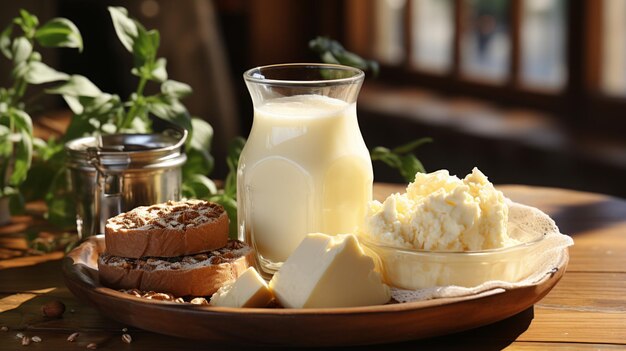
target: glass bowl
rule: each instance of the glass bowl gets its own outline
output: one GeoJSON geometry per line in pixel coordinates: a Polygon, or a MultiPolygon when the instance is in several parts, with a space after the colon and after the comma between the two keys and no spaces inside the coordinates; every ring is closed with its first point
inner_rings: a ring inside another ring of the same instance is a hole
{"type": "Polygon", "coordinates": [[[545,235],[542,234],[516,245],[502,248],[479,251],[447,252],[441,251],[428,251],[394,247],[370,241],[370,239],[360,235],[359,241],[379,258],[378,266],[386,281],[391,286],[404,289],[414,290],[432,287],[453,285],[467,287],[477,286],[487,281],[494,280],[510,282],[517,282],[529,276],[534,266],[529,260],[533,259],[533,251],[538,250],[545,235]]]}

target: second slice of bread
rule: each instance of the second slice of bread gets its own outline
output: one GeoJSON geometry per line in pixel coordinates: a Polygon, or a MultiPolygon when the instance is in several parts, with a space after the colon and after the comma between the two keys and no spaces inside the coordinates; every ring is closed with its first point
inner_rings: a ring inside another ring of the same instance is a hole
{"type": "Polygon", "coordinates": [[[227,214],[221,205],[201,200],[190,200],[181,202],[170,201],[166,203],[149,206],[143,206],[111,218],[107,222],[105,229],[105,238],[107,253],[111,255],[132,258],[138,258],[147,256],[166,257],[172,257],[183,256],[218,249],[226,245],[228,241],[229,220],[227,214]]]}
{"type": "Polygon", "coordinates": [[[248,245],[232,239],[226,246],[214,251],[194,255],[171,258],[145,257],[134,259],[110,255],[106,253],[100,256],[98,260],[99,280],[103,285],[116,289],[131,289],[135,288],[144,291],[152,291],[169,293],[179,297],[184,296],[210,296],[222,286],[233,282],[253,263],[253,251],[248,245]]]}

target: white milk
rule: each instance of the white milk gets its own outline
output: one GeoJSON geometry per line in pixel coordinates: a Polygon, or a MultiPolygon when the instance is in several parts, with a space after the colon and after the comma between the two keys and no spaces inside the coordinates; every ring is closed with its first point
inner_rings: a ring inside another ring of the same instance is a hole
{"type": "Polygon", "coordinates": [[[277,270],[309,232],[320,232],[331,234],[352,232],[364,217],[367,202],[371,200],[373,176],[370,157],[358,127],[355,104],[349,104],[341,100],[318,95],[299,95],[268,100],[255,108],[253,127],[239,162],[238,179],[239,237],[254,245],[259,257],[261,268],[265,271],[277,270]]]}

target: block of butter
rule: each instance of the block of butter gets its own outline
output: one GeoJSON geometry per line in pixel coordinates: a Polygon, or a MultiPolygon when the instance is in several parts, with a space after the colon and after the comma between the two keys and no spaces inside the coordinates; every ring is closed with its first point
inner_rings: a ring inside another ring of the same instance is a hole
{"type": "Polygon", "coordinates": [[[265,307],[270,303],[273,297],[265,281],[253,267],[249,267],[234,283],[220,287],[212,296],[210,302],[212,306],[229,307],[265,307]]]}
{"type": "Polygon", "coordinates": [[[364,253],[355,236],[351,234],[343,234],[332,236],[321,234],[308,234],[301,243],[273,277],[269,284],[270,288],[281,305],[287,308],[305,308],[346,307],[385,304],[390,300],[390,288],[382,282],[380,274],[374,270],[375,265],[373,259],[364,253]]]}

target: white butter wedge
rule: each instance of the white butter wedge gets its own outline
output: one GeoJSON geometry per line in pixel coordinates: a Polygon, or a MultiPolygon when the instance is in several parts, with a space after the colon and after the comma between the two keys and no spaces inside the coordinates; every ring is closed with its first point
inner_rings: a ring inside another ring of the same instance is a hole
{"type": "Polygon", "coordinates": [[[361,306],[383,304],[390,300],[390,291],[388,286],[383,283],[379,273],[374,270],[374,260],[364,253],[355,236],[351,234],[344,234],[333,236],[315,233],[307,235],[301,243],[273,277],[269,284],[270,288],[281,305],[288,308],[343,307],[361,306]]]}
{"type": "Polygon", "coordinates": [[[229,307],[264,307],[268,305],[273,298],[266,282],[253,267],[249,267],[242,275],[240,275],[234,283],[220,287],[212,296],[210,302],[212,306],[229,307]]]}

